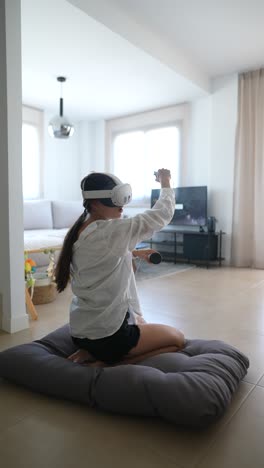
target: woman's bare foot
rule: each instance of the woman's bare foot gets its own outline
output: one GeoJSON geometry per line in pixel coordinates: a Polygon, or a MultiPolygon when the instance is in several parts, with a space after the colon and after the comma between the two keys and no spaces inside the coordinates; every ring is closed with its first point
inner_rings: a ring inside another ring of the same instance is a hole
{"type": "Polygon", "coordinates": [[[80,349],[78,350],[67,358],[69,360],[73,361],[73,362],[81,364],[85,362],[89,363],[93,363],[97,361],[96,360],[87,350],[83,349],[80,349]]]}
{"type": "Polygon", "coordinates": [[[105,362],[101,361],[97,361],[99,360],[95,361],[92,361],[94,362],[88,361],[84,361],[86,362],[80,363],[84,366],[89,367],[109,367],[105,362]]]}

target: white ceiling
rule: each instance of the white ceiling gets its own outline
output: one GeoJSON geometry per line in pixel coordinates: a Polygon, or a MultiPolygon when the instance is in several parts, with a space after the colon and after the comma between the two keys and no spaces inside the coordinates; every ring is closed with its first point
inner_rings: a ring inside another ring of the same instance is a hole
{"type": "Polygon", "coordinates": [[[264,0],[71,0],[22,0],[22,91],[24,104],[58,113],[60,89],[55,77],[65,75],[67,80],[63,87],[64,109],[67,116],[75,120],[95,120],[103,118],[111,118],[191,100],[210,92],[210,79],[218,76],[261,67],[264,63],[264,0]]]}
{"type": "Polygon", "coordinates": [[[264,65],[264,0],[112,0],[113,3],[142,24],[150,28],[154,34],[166,40],[171,44],[179,48],[211,77],[228,74],[239,71],[260,67],[264,65]]]}

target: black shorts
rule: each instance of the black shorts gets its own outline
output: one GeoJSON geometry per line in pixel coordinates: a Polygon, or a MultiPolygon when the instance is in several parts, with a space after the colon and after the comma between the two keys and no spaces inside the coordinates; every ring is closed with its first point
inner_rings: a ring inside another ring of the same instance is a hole
{"type": "Polygon", "coordinates": [[[97,360],[103,361],[108,364],[114,364],[122,360],[129,352],[133,348],[137,345],[140,335],[140,331],[138,326],[133,324],[128,324],[129,313],[127,313],[121,327],[112,335],[105,337],[106,338],[94,339],[72,337],[73,343],[80,348],[85,349],[97,360]]]}

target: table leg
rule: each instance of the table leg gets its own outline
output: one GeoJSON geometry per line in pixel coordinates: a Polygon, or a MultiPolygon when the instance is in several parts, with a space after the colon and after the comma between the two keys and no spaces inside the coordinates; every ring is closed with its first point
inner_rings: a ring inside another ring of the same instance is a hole
{"type": "Polygon", "coordinates": [[[25,294],[26,304],[28,311],[30,315],[33,320],[37,320],[38,319],[38,315],[36,311],[35,307],[33,303],[27,287],[25,289],[25,294]]]}

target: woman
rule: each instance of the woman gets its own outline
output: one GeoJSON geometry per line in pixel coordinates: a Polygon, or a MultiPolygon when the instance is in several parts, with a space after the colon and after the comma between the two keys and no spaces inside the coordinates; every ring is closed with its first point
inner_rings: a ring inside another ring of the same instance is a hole
{"type": "Polygon", "coordinates": [[[175,199],[174,192],[170,187],[170,170],[160,169],[155,175],[156,181],[161,183],[160,197],[153,208],[130,218],[122,219],[123,206],[131,200],[131,186],[123,183],[113,175],[104,173],[91,173],[81,181],[81,186],[83,198],[84,212],[69,231],[65,239],[56,269],[57,290],[62,293],[71,277],[73,296],[70,311],[70,326],[72,338],[79,350],[68,358],[72,361],[82,363],[86,361],[92,365],[114,365],[118,363],[135,363],[147,357],[162,353],[178,351],[184,346],[184,336],[178,329],[165,325],[144,323],[140,309],[132,263],[133,254],[145,259],[154,250],[134,251],[139,242],[150,237],[170,222],[175,208],[175,199]]]}

